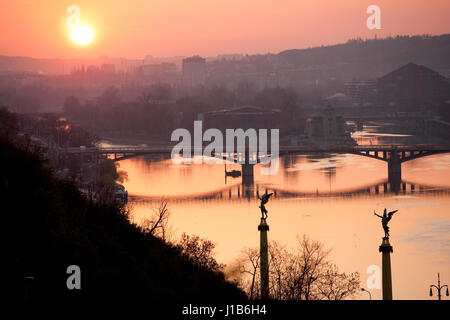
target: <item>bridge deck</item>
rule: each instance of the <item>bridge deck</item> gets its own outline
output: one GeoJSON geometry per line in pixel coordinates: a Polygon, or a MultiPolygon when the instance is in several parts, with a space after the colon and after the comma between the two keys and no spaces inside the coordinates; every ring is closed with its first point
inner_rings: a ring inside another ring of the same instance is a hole
{"type": "MultiPolygon", "coordinates": [[[[299,153],[314,153],[318,152],[329,153],[346,153],[369,152],[404,152],[416,151],[431,152],[450,152],[450,145],[358,145],[354,146],[348,145],[316,145],[312,146],[305,145],[301,146],[280,146],[279,149],[280,154],[299,153]]],[[[125,147],[103,148],[98,148],[94,147],[81,149],[76,147],[61,149],[61,152],[70,153],[93,153],[93,152],[101,154],[167,154],[172,152],[173,146],[159,146],[155,147],[125,147]]],[[[191,148],[191,152],[198,151],[202,151],[203,147],[201,148],[191,148]]]]}

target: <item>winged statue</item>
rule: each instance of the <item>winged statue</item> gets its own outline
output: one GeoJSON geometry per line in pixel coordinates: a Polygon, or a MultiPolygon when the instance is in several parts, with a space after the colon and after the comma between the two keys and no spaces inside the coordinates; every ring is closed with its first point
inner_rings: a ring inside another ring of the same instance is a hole
{"type": "Polygon", "coordinates": [[[379,216],[377,217],[381,218],[382,226],[385,233],[385,237],[388,238],[389,236],[389,229],[388,224],[392,217],[398,210],[395,210],[388,213],[387,212],[386,208],[385,208],[382,216],[377,214],[374,210],[374,215],[379,216]]]}
{"type": "Polygon", "coordinates": [[[258,195],[258,197],[261,201],[259,208],[261,209],[262,218],[265,219],[267,218],[268,214],[268,212],[266,208],[265,209],[265,204],[267,204],[270,198],[273,194],[274,193],[268,193],[267,188],[265,192],[260,199],[258,195]]]}

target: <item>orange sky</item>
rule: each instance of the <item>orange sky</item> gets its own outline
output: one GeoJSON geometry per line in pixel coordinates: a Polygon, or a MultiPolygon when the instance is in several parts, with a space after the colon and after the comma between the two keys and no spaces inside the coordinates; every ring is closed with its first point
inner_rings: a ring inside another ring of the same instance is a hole
{"type": "Polygon", "coordinates": [[[403,34],[437,34],[450,33],[450,0],[347,0],[343,1],[329,0],[128,0],[15,0],[2,2],[0,6],[0,54],[28,56],[43,58],[93,58],[103,55],[114,57],[141,58],[148,54],[155,56],[166,56],[199,54],[205,56],[211,56],[223,53],[274,53],[287,49],[339,43],[358,36],[367,37],[403,34]],[[81,21],[94,29],[96,38],[93,43],[85,47],[75,46],[70,39],[70,33],[66,26],[66,8],[73,3],[81,8],[81,21]],[[371,3],[381,7],[381,30],[368,30],[366,26],[366,9],[371,3]]]}

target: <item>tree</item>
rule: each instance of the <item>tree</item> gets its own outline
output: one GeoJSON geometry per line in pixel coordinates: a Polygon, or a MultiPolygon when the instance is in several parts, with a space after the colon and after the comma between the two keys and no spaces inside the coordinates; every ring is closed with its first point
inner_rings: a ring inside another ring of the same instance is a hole
{"type": "Polygon", "coordinates": [[[121,182],[125,181],[127,178],[127,173],[121,170],[117,170],[116,164],[110,159],[103,159],[98,166],[97,184],[99,203],[111,203],[114,199],[114,195],[116,187],[116,181],[121,182]]]}
{"type": "Polygon", "coordinates": [[[99,105],[104,108],[110,108],[119,104],[120,102],[120,95],[119,91],[116,87],[112,86],[110,86],[105,89],[99,98],[99,105]]]}
{"type": "Polygon", "coordinates": [[[190,236],[185,233],[183,233],[176,247],[180,250],[181,254],[189,260],[194,264],[201,268],[205,268],[214,271],[221,271],[225,266],[217,262],[214,257],[214,252],[215,244],[209,240],[203,239],[196,235],[190,236]]]}
{"type": "Polygon", "coordinates": [[[67,97],[66,97],[64,102],[63,109],[64,113],[70,115],[75,115],[79,113],[81,108],[80,102],[79,101],[77,97],[73,96],[69,96],[67,97]]]}
{"type": "Polygon", "coordinates": [[[88,147],[94,146],[97,141],[99,140],[98,137],[90,133],[84,129],[80,126],[76,125],[69,125],[67,126],[63,126],[63,131],[65,131],[68,135],[68,141],[69,145],[73,147],[84,146],[90,146],[88,147]]]}
{"type": "Polygon", "coordinates": [[[166,242],[170,236],[170,228],[168,224],[170,213],[167,208],[167,201],[162,201],[158,210],[159,211],[154,210],[150,218],[145,218],[141,224],[141,227],[144,233],[159,237],[166,242]]]}
{"type": "Polygon", "coordinates": [[[256,95],[253,103],[257,106],[268,108],[276,108],[281,110],[281,116],[280,120],[283,128],[283,134],[290,131],[296,131],[300,128],[299,121],[301,115],[300,110],[297,104],[298,100],[296,92],[292,89],[286,88],[277,87],[273,88],[265,88],[258,93],[256,95]]]}
{"type": "Polygon", "coordinates": [[[16,136],[18,129],[17,116],[14,114],[8,111],[9,110],[5,107],[0,107],[0,138],[5,140],[8,141],[12,138],[16,136]]]}
{"type": "Polygon", "coordinates": [[[283,88],[279,87],[272,88],[265,88],[255,95],[254,102],[256,105],[268,108],[279,108],[285,111],[292,112],[297,102],[297,95],[295,91],[291,89],[283,88]]]}
{"type": "Polygon", "coordinates": [[[277,298],[289,300],[305,300],[316,299],[314,285],[321,275],[322,270],[325,268],[330,250],[325,250],[322,243],[310,239],[305,235],[297,237],[299,244],[298,248],[294,251],[280,250],[276,251],[272,250],[273,254],[279,261],[278,273],[276,274],[277,278],[269,280],[273,283],[275,282],[279,287],[277,290],[277,298]]]}
{"type": "Polygon", "coordinates": [[[235,91],[235,93],[236,99],[239,104],[251,104],[254,97],[256,93],[256,88],[254,83],[252,82],[246,82],[242,81],[237,84],[235,91]]]}
{"type": "Polygon", "coordinates": [[[347,297],[353,296],[357,292],[360,287],[360,276],[358,272],[352,273],[350,274],[340,273],[337,266],[333,264],[329,264],[318,280],[316,285],[317,285],[319,299],[336,300],[341,300],[347,297]]]}
{"type": "Polygon", "coordinates": [[[243,273],[249,274],[251,278],[250,284],[246,286],[247,288],[249,299],[252,300],[259,297],[259,290],[256,290],[256,295],[254,290],[259,288],[259,281],[260,259],[260,255],[258,250],[254,248],[247,248],[243,250],[241,257],[243,263],[239,263],[240,267],[240,272],[243,273]]]}
{"type": "MultiPolygon", "coordinates": [[[[270,294],[271,298],[279,300],[316,300],[327,299],[340,300],[354,295],[359,287],[359,276],[358,272],[349,274],[339,273],[337,266],[328,261],[330,250],[325,249],[322,243],[309,239],[305,234],[302,237],[298,236],[298,247],[292,250],[288,250],[283,246],[273,240],[269,244],[269,274],[270,294]]],[[[240,280],[239,284],[243,290],[247,292],[249,298],[254,298],[259,291],[258,275],[260,271],[258,250],[249,248],[243,251],[240,271],[242,275],[248,275],[240,280]]]]}
{"type": "Polygon", "coordinates": [[[331,251],[325,249],[322,243],[309,239],[305,234],[301,237],[297,236],[300,246],[299,250],[300,266],[300,278],[303,282],[302,290],[300,292],[301,295],[303,293],[305,300],[309,300],[314,292],[311,290],[314,290],[313,285],[317,279],[321,276],[326,265],[328,256],[331,251]]]}
{"type": "Polygon", "coordinates": [[[208,90],[207,97],[207,101],[211,109],[216,109],[219,107],[224,107],[222,106],[230,107],[234,106],[236,99],[235,94],[229,90],[224,86],[220,86],[220,85],[215,84],[208,90]]]}
{"type": "Polygon", "coordinates": [[[288,260],[289,256],[289,252],[284,248],[286,247],[281,245],[275,241],[271,241],[268,246],[269,260],[269,275],[270,295],[275,299],[280,300],[283,298],[283,294],[284,276],[286,272],[286,264],[283,262],[288,260]]]}
{"type": "Polygon", "coordinates": [[[154,86],[151,91],[152,93],[152,97],[157,100],[166,100],[170,99],[172,95],[172,91],[170,85],[161,83],[154,86]]]}

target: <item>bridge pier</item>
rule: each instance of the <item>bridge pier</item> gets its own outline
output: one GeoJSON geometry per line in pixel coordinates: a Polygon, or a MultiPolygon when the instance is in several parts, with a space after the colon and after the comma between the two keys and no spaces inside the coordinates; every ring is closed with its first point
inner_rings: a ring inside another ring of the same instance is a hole
{"type": "Polygon", "coordinates": [[[390,184],[390,189],[395,192],[399,191],[401,182],[401,162],[397,159],[392,159],[388,161],[388,181],[390,184]]]}
{"type": "Polygon", "coordinates": [[[242,169],[242,184],[245,186],[253,186],[254,184],[254,164],[243,164],[241,165],[242,169]]]}

